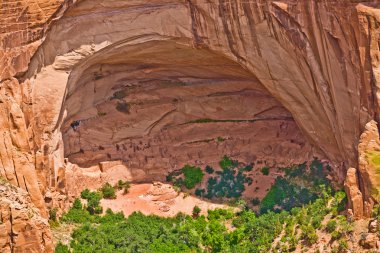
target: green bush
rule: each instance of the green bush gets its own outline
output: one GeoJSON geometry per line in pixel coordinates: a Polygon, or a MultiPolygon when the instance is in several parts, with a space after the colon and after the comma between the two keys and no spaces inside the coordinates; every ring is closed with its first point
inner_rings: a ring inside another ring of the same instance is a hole
{"type": "Polygon", "coordinates": [[[254,180],[250,177],[245,177],[245,178],[244,182],[248,184],[249,186],[252,185],[253,181],[254,180]]]}
{"type": "Polygon", "coordinates": [[[198,188],[195,190],[195,195],[199,197],[202,197],[205,191],[204,189],[198,188]]]}
{"type": "Polygon", "coordinates": [[[87,209],[90,214],[98,214],[102,213],[102,208],[100,205],[99,207],[100,201],[103,197],[101,193],[99,192],[92,192],[87,189],[81,192],[81,194],[82,198],[87,199],[87,209]]]}
{"type": "Polygon", "coordinates": [[[49,219],[52,221],[57,221],[57,213],[58,209],[57,208],[53,208],[49,210],[49,219]]]}
{"type": "Polygon", "coordinates": [[[302,226],[301,229],[302,229],[301,238],[306,241],[309,245],[316,243],[318,239],[318,237],[314,228],[310,224],[306,226],[302,226]]]}
{"type": "Polygon", "coordinates": [[[217,137],[217,142],[224,142],[225,140],[225,138],[221,137],[217,137]]]}
{"type": "Polygon", "coordinates": [[[127,181],[119,180],[115,187],[113,187],[118,189],[119,190],[125,189],[124,190],[127,188],[128,190],[130,187],[130,183],[127,181]]]}
{"type": "Polygon", "coordinates": [[[56,245],[55,252],[56,253],[70,253],[70,251],[67,245],[65,245],[60,242],[56,245]]]}
{"type": "Polygon", "coordinates": [[[104,198],[107,199],[116,199],[116,195],[114,187],[112,187],[108,182],[102,186],[101,191],[103,195],[104,198]]]}
{"type": "Polygon", "coordinates": [[[187,189],[192,189],[198,184],[202,181],[204,174],[200,168],[198,167],[187,165],[185,165],[182,169],[185,179],[184,180],[184,184],[187,189]]]}
{"type": "Polygon", "coordinates": [[[337,231],[333,231],[331,234],[332,240],[337,240],[341,238],[342,236],[342,234],[341,233],[337,231]]]}
{"type": "Polygon", "coordinates": [[[82,208],[83,207],[81,202],[79,198],[75,198],[74,202],[73,203],[73,207],[71,208],[81,210],[82,208]]]}
{"type": "Polygon", "coordinates": [[[233,162],[228,156],[224,156],[222,160],[219,163],[220,167],[223,169],[228,169],[232,167],[233,166],[233,162]]]}
{"type": "Polygon", "coordinates": [[[348,251],[348,245],[347,240],[343,239],[340,239],[338,242],[339,247],[339,251],[342,252],[346,252],[347,249],[348,251]]]}
{"type": "Polygon", "coordinates": [[[256,206],[260,205],[261,202],[259,198],[255,198],[253,199],[252,200],[252,205],[256,206]]]}
{"type": "Polygon", "coordinates": [[[196,207],[195,205],[192,212],[193,216],[194,217],[198,217],[201,212],[201,208],[200,207],[196,205],[196,207]]]}
{"type": "Polygon", "coordinates": [[[268,174],[269,176],[270,168],[268,167],[263,167],[261,170],[262,174],[267,176],[268,174]]]}
{"type": "Polygon", "coordinates": [[[211,167],[207,165],[205,169],[208,174],[213,174],[214,173],[214,169],[211,167]]]}
{"type": "Polygon", "coordinates": [[[84,199],[88,199],[90,195],[91,191],[88,189],[86,189],[82,191],[81,194],[81,198],[84,199]]]}
{"type": "Polygon", "coordinates": [[[326,228],[326,230],[330,233],[331,233],[336,230],[337,226],[337,222],[335,220],[331,220],[327,223],[326,228]]]}
{"type": "Polygon", "coordinates": [[[251,172],[253,168],[253,164],[249,164],[251,165],[248,165],[243,168],[242,167],[242,171],[249,172],[251,172]]]}

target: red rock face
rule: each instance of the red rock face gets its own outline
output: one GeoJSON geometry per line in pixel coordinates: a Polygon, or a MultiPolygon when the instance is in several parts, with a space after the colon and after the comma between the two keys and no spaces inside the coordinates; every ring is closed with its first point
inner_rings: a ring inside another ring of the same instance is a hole
{"type": "Polygon", "coordinates": [[[260,159],[279,164],[291,163],[317,156],[327,158],[334,164],[338,180],[343,181],[348,167],[358,167],[358,142],[366,123],[373,119],[378,121],[379,109],[378,96],[379,4],[362,1],[223,1],[137,0],[129,1],[117,0],[99,1],[95,0],[65,1],[42,0],[37,2],[15,1],[2,1],[0,16],[0,132],[3,138],[0,142],[0,175],[15,185],[28,191],[32,201],[46,218],[46,199],[52,206],[50,195],[63,197],[67,194],[65,172],[65,156],[71,162],[86,166],[109,160],[120,159],[135,173],[132,178],[144,180],[161,178],[164,172],[188,162],[195,163],[212,163],[225,153],[246,161],[260,159]],[[80,122],[74,131],[70,124],[80,122]]]}

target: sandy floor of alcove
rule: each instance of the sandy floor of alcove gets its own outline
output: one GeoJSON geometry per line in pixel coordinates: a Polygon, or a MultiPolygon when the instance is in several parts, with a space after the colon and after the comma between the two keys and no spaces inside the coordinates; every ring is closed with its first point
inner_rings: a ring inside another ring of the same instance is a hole
{"type": "Polygon", "coordinates": [[[219,208],[229,208],[229,206],[221,204],[212,203],[182,192],[177,193],[171,185],[162,183],[147,183],[145,184],[132,184],[128,194],[123,194],[123,191],[117,191],[117,199],[105,199],[101,200],[101,205],[105,211],[108,207],[115,212],[123,212],[125,216],[128,216],[134,212],[140,211],[144,214],[149,215],[153,214],[164,217],[172,217],[176,215],[180,212],[191,215],[195,205],[199,206],[202,210],[201,214],[207,214],[207,210],[219,208]]]}

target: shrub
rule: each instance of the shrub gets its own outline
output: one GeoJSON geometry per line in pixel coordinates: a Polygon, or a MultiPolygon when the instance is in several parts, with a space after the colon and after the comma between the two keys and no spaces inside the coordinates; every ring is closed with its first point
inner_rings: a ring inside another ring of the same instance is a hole
{"type": "Polygon", "coordinates": [[[268,175],[269,175],[270,168],[268,167],[263,167],[261,170],[262,174],[267,176],[268,175]]]}
{"type": "Polygon", "coordinates": [[[338,242],[339,247],[339,251],[342,252],[346,252],[347,249],[348,251],[348,244],[346,240],[344,239],[340,239],[338,242]]]}
{"type": "Polygon", "coordinates": [[[305,240],[307,243],[312,244],[316,243],[318,239],[318,237],[316,233],[316,231],[310,224],[306,226],[302,226],[301,229],[302,229],[301,238],[305,240]]]}
{"type": "Polygon", "coordinates": [[[87,209],[90,214],[98,214],[102,213],[102,209],[99,205],[102,198],[103,197],[101,193],[97,192],[92,192],[87,189],[85,189],[81,194],[82,198],[87,199],[87,209]]]}
{"type": "Polygon", "coordinates": [[[86,210],[81,209],[77,209],[71,208],[68,212],[62,215],[61,222],[77,223],[81,223],[82,224],[86,222],[91,221],[94,219],[94,216],[90,215],[90,213],[86,210]]]}
{"type": "Polygon", "coordinates": [[[198,217],[201,211],[201,208],[199,206],[195,205],[192,212],[193,216],[194,217],[198,217]]]}
{"type": "Polygon", "coordinates": [[[225,156],[224,156],[222,160],[219,163],[220,167],[223,169],[227,169],[231,167],[232,167],[232,161],[229,157],[225,156]]]}
{"type": "Polygon", "coordinates": [[[209,174],[213,174],[214,173],[214,169],[208,165],[207,165],[205,170],[207,170],[205,171],[209,174]]]}
{"type": "Polygon", "coordinates": [[[191,189],[193,188],[202,181],[204,174],[200,168],[198,167],[186,165],[182,168],[182,171],[185,177],[184,182],[184,184],[187,189],[191,189]]]}
{"type": "Polygon", "coordinates": [[[225,140],[225,138],[221,137],[217,137],[217,142],[224,142],[225,140]]]}
{"type": "Polygon", "coordinates": [[[252,199],[252,203],[255,207],[256,206],[260,205],[261,202],[259,198],[256,198],[252,199]]]}
{"type": "Polygon", "coordinates": [[[202,197],[205,191],[204,189],[198,188],[195,190],[195,195],[199,197],[202,197]]]}
{"type": "Polygon", "coordinates": [[[253,168],[253,164],[249,164],[251,165],[248,165],[243,168],[242,167],[242,171],[244,171],[248,172],[252,171],[253,168]]]}
{"type": "Polygon", "coordinates": [[[116,199],[116,196],[114,187],[112,187],[107,181],[106,185],[105,183],[101,189],[102,194],[103,192],[103,197],[107,199],[116,199]]]}
{"type": "Polygon", "coordinates": [[[166,182],[172,182],[173,180],[173,176],[174,175],[170,174],[166,176],[166,182]]]}
{"type": "Polygon", "coordinates": [[[252,185],[253,181],[254,180],[250,177],[246,177],[244,181],[246,183],[249,185],[252,185]]]}
{"type": "Polygon", "coordinates": [[[56,245],[55,252],[56,253],[70,253],[70,251],[67,245],[65,245],[60,242],[56,245]]]}
{"type": "Polygon", "coordinates": [[[342,234],[341,233],[337,231],[333,231],[331,234],[332,240],[336,240],[342,237],[342,234]]]}
{"type": "Polygon", "coordinates": [[[57,213],[58,209],[57,208],[53,208],[49,210],[49,219],[52,221],[57,221],[57,213]]]}
{"type": "Polygon", "coordinates": [[[331,220],[327,223],[326,228],[326,230],[330,233],[331,233],[336,230],[337,226],[337,222],[335,220],[331,220]]]}
{"type": "Polygon", "coordinates": [[[82,204],[79,198],[75,198],[74,202],[73,203],[73,207],[71,208],[81,210],[82,208],[82,204]]]}
{"type": "Polygon", "coordinates": [[[84,199],[88,199],[90,195],[90,193],[91,193],[89,189],[86,189],[82,191],[81,194],[81,198],[84,199]]]}
{"type": "Polygon", "coordinates": [[[119,180],[116,186],[115,186],[118,190],[122,190],[123,188],[124,192],[123,190],[123,194],[127,194],[129,191],[130,187],[131,187],[129,182],[127,181],[125,181],[119,180]]]}

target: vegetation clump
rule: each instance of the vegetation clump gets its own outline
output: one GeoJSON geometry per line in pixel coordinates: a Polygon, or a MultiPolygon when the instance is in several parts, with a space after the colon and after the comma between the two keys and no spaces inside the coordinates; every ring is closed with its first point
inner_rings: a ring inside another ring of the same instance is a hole
{"type": "Polygon", "coordinates": [[[123,190],[123,194],[125,194],[129,193],[129,190],[131,186],[129,182],[127,181],[119,180],[116,186],[114,187],[117,188],[119,190],[123,190]]]}
{"type": "Polygon", "coordinates": [[[103,197],[101,192],[89,191],[91,190],[86,189],[80,193],[82,198],[87,200],[87,211],[91,214],[99,214],[103,212],[102,207],[98,204],[100,204],[100,201],[103,197]]]}
{"type": "MultiPolygon", "coordinates": [[[[330,247],[341,251],[348,248],[347,241],[352,232],[352,223],[338,212],[346,200],[344,192],[334,192],[329,184],[320,183],[325,181],[319,178],[320,166],[316,163],[314,169],[302,165],[296,166],[283,177],[278,180],[261,203],[259,199],[253,199],[251,203],[267,209],[259,214],[249,209],[243,201],[236,201],[241,211],[234,211],[226,209],[209,210],[206,215],[201,215],[201,209],[195,205],[191,216],[180,213],[172,218],[164,218],[153,215],[147,216],[139,212],[135,212],[126,219],[122,213],[115,213],[108,209],[103,217],[96,213],[89,213],[88,205],[83,205],[79,199],[75,200],[72,208],[67,214],[63,215],[62,221],[78,223],[79,227],[73,232],[70,248],[58,243],[56,252],[168,252],[293,252],[299,247],[304,251],[318,241],[318,231],[325,231],[331,233],[332,239],[330,247]],[[299,200],[291,199],[293,193],[299,200]],[[327,219],[325,226],[322,221],[327,219]]],[[[230,185],[237,186],[233,183],[238,176],[243,177],[243,171],[223,158],[224,169],[215,173],[218,178],[210,176],[209,183],[216,189],[221,188],[215,194],[230,193],[231,189],[227,190],[230,185]],[[225,178],[223,187],[219,186],[221,178],[225,178]]],[[[197,167],[187,166],[189,171],[185,174],[182,170],[173,177],[173,182],[180,175],[184,174],[183,184],[186,180],[186,174],[199,173],[197,167]]],[[[80,195],[88,201],[99,196],[98,193],[86,190],[80,195]]],[[[212,188],[205,190],[198,187],[195,191],[197,195],[207,196],[212,188]]],[[[190,176],[192,182],[199,182],[203,178],[199,176],[190,176]]],[[[244,179],[239,179],[240,184],[244,184],[244,179]]]]}
{"type": "Polygon", "coordinates": [[[269,175],[270,169],[269,167],[263,167],[261,170],[262,174],[266,176],[269,175]]]}
{"type": "Polygon", "coordinates": [[[184,184],[187,189],[192,189],[198,184],[202,181],[204,174],[201,169],[201,168],[193,166],[187,165],[186,165],[182,168],[182,172],[184,175],[184,184]]]}
{"type": "Polygon", "coordinates": [[[116,192],[114,187],[113,187],[108,183],[107,183],[103,185],[101,189],[102,195],[103,193],[103,198],[108,199],[116,199],[116,192]]]}

